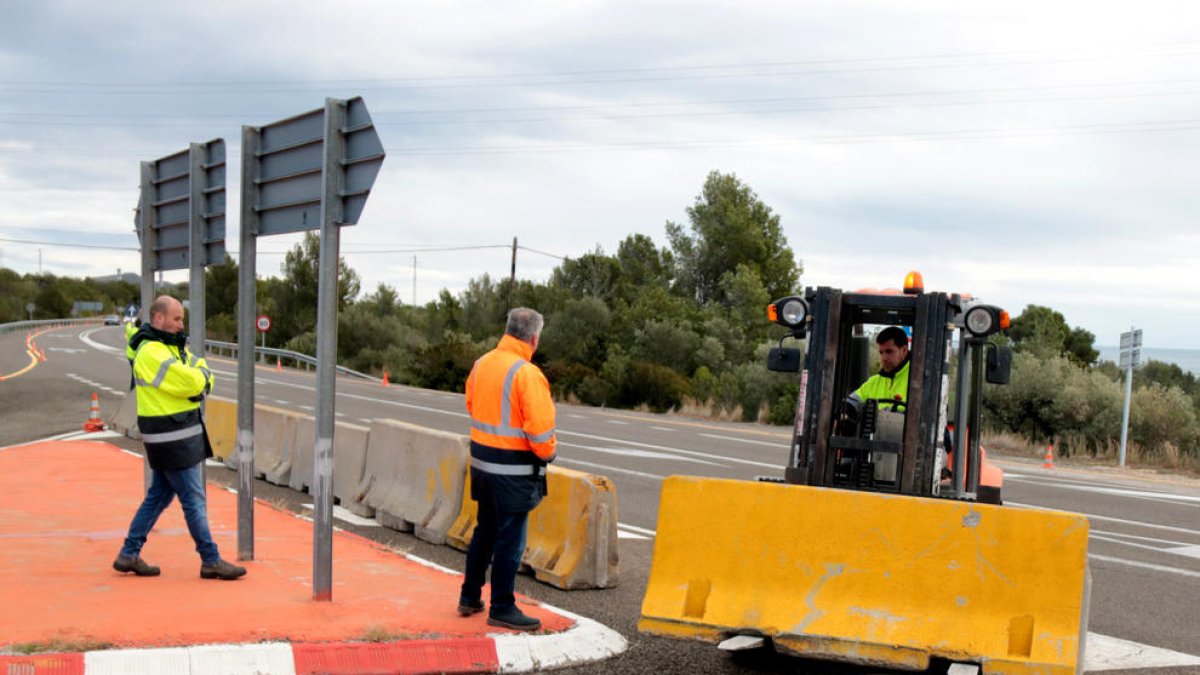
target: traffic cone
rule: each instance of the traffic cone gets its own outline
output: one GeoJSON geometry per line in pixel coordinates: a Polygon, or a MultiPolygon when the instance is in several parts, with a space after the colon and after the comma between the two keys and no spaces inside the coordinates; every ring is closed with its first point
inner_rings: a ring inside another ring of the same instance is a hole
{"type": "Polygon", "coordinates": [[[277,362],[275,368],[275,372],[282,372],[281,364],[281,360],[280,357],[277,357],[277,362]]]}
{"type": "Polygon", "coordinates": [[[1053,458],[1053,448],[1052,444],[1048,444],[1044,458],[1043,468],[1048,469],[1054,469],[1053,458]]]}
{"type": "Polygon", "coordinates": [[[88,419],[83,425],[83,430],[87,432],[96,432],[104,430],[104,423],[100,417],[100,413],[97,394],[93,392],[91,396],[91,405],[88,419]]]}
{"type": "Polygon", "coordinates": [[[386,369],[384,369],[383,376],[381,382],[381,386],[385,387],[389,387],[389,382],[388,373],[386,369]]]}

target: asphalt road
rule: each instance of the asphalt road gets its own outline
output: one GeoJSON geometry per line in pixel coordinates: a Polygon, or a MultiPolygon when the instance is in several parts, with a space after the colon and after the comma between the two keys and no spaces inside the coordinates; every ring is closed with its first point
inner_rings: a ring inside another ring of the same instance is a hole
{"type": "MultiPolygon", "coordinates": [[[[626,635],[631,648],[620,658],[573,672],[626,673],[857,673],[878,671],[843,668],[766,653],[734,659],[706,645],[638,635],[636,623],[650,564],[661,479],[670,474],[687,474],[746,479],[761,475],[780,475],[788,442],[786,430],[764,426],[563,405],[558,408],[559,462],[565,466],[609,477],[617,487],[620,515],[620,585],[612,590],[563,592],[522,576],[517,582],[520,593],[600,621],[626,635]]],[[[1061,466],[1048,471],[1037,461],[993,457],[1006,469],[1005,501],[1010,504],[1053,508],[1082,513],[1091,519],[1090,562],[1093,580],[1089,628],[1092,632],[1191,655],[1200,655],[1200,483],[1134,472],[1084,470],[1061,466]]],[[[119,406],[129,383],[129,370],[122,353],[122,333],[119,327],[61,329],[37,337],[46,360],[20,375],[0,381],[0,447],[78,429],[86,417],[91,393],[97,392],[106,419],[119,406]]],[[[391,418],[460,433],[468,427],[461,395],[339,378],[336,405],[337,419],[361,423],[374,418],[391,418]]],[[[260,367],[256,374],[256,400],[312,413],[316,398],[314,374],[260,367]]],[[[338,525],[458,570],[463,565],[463,554],[378,527],[338,525]]],[[[29,366],[24,333],[0,336],[0,377],[29,366]]],[[[255,495],[300,511],[312,500],[306,495],[258,481],[255,495]]],[[[216,395],[236,399],[236,364],[229,359],[209,358],[217,376],[216,395]]],[[[1197,665],[1106,672],[1199,673],[1197,665]]],[[[211,479],[235,485],[235,472],[216,467],[208,472],[211,479]]]]}

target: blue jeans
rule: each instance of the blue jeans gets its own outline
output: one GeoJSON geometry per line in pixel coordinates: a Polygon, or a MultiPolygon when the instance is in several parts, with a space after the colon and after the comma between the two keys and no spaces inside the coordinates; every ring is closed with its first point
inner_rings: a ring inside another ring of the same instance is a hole
{"type": "Polygon", "coordinates": [[[527,512],[506,512],[497,510],[494,495],[488,494],[490,498],[479,501],[476,527],[468,549],[464,579],[461,589],[461,599],[474,602],[480,599],[487,569],[490,563],[492,569],[491,578],[490,614],[502,613],[515,606],[515,579],[525,547],[526,536],[527,512]]]}
{"type": "Polygon", "coordinates": [[[202,464],[197,464],[189,468],[165,471],[153,470],[151,485],[143,501],[134,516],[127,536],[120,552],[122,556],[137,557],[157,519],[170,504],[173,498],[178,495],[187,525],[203,564],[214,564],[220,560],[218,548],[212,538],[207,520],[205,483],[202,464]]]}

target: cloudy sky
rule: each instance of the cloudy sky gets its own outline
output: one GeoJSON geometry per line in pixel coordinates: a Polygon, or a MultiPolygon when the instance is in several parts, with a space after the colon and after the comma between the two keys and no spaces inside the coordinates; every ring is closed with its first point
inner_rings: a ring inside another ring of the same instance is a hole
{"type": "MultiPolygon", "coordinates": [[[[803,267],[802,284],[849,288],[898,286],[908,269],[922,270],[928,288],[968,292],[1018,313],[1029,303],[1052,306],[1107,346],[1132,325],[1143,328],[1147,347],[1196,348],[1200,323],[1200,188],[1200,7],[1185,2],[816,2],[651,1],[225,2],[13,0],[5,3],[0,28],[0,265],[25,272],[102,275],[139,268],[132,222],[140,163],[221,136],[236,159],[242,125],[263,125],[323,105],[324,97],[364,96],[388,155],[359,225],[343,230],[342,252],[370,290],[382,281],[421,304],[480,275],[508,276],[512,238],[519,238],[518,276],[542,281],[563,257],[601,249],[610,254],[627,234],[643,233],[664,245],[666,221],[683,222],[709,171],[733,172],[780,216],[788,240],[803,267]]],[[[260,239],[259,272],[274,275],[293,236],[260,239]]],[[[229,214],[238,213],[239,166],[229,164],[229,214]]],[[[227,247],[237,250],[237,217],[228,218],[227,247]]]]}

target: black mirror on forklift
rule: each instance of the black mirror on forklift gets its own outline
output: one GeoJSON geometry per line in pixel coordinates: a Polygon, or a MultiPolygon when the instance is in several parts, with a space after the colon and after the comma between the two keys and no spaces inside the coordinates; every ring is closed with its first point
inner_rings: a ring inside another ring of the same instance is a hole
{"type": "Polygon", "coordinates": [[[802,355],[800,349],[792,348],[776,347],[770,349],[768,354],[767,365],[768,370],[775,372],[799,372],[802,355]]]}
{"type": "Polygon", "coordinates": [[[987,383],[1002,385],[1009,385],[1011,373],[1012,353],[1010,347],[988,344],[986,352],[986,364],[985,375],[987,383]]]}

